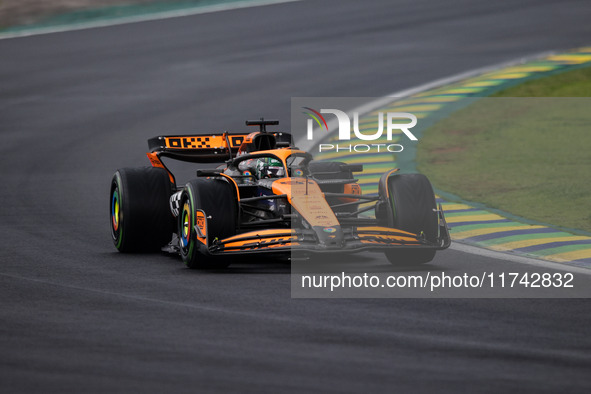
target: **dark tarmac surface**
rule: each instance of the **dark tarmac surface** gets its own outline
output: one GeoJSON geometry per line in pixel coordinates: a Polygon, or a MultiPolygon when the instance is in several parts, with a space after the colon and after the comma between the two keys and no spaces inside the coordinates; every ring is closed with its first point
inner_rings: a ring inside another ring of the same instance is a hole
{"type": "MultiPolygon", "coordinates": [[[[587,1],[454,2],[372,1],[307,1],[142,23],[0,41],[0,168],[3,184],[0,193],[0,244],[2,248],[0,299],[0,389],[4,392],[455,392],[588,392],[591,388],[591,307],[588,299],[447,300],[395,299],[291,299],[289,264],[253,262],[234,266],[224,272],[197,272],[186,269],[180,260],[162,255],[124,255],[117,253],[110,240],[107,212],[109,179],[117,167],[146,165],[147,138],[173,132],[242,130],[245,118],[278,118],[288,127],[291,96],[379,96],[465,71],[544,51],[589,45],[591,8],[587,1]]],[[[489,265],[525,273],[529,266],[449,250],[438,254],[431,266],[461,272],[489,265]]],[[[365,254],[370,267],[389,264],[382,256],[365,254]]]]}

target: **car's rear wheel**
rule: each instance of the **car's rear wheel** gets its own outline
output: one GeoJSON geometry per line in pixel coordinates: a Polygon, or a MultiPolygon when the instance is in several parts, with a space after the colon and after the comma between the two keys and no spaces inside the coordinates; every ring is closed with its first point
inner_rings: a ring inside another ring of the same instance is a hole
{"type": "MultiPolygon", "coordinates": [[[[435,243],[438,235],[438,220],[435,197],[432,186],[427,177],[421,174],[397,174],[388,179],[389,208],[387,218],[387,226],[416,234],[422,234],[427,241],[435,243]]],[[[391,263],[397,265],[404,265],[423,264],[431,261],[435,255],[435,249],[402,249],[388,250],[385,254],[391,263]]]]}
{"type": "Polygon", "coordinates": [[[139,168],[125,168],[117,170],[112,178],[110,192],[110,224],[113,243],[120,252],[149,252],[158,250],[170,241],[174,230],[174,218],[169,207],[169,198],[172,192],[170,181],[167,173],[164,169],[151,167],[143,167],[139,168]]]}
{"type": "Polygon", "coordinates": [[[178,230],[181,256],[186,265],[190,268],[223,268],[228,266],[230,262],[227,258],[207,254],[207,248],[216,239],[221,240],[235,234],[237,221],[237,207],[235,191],[229,183],[223,179],[207,178],[196,178],[187,183],[181,195],[181,208],[178,225],[178,230]],[[201,230],[204,226],[198,226],[198,219],[206,222],[206,234],[201,230]],[[197,210],[203,210],[204,216],[198,217],[197,210]]]}

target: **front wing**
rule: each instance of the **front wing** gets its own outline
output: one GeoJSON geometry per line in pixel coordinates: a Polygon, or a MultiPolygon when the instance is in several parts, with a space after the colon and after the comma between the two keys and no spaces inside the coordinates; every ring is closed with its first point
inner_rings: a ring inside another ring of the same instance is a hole
{"type": "Polygon", "coordinates": [[[449,247],[451,240],[446,226],[440,230],[440,235],[436,243],[430,242],[418,235],[400,230],[385,227],[375,226],[360,227],[343,227],[343,238],[339,243],[327,245],[319,242],[314,230],[296,229],[273,229],[249,232],[214,242],[208,249],[209,254],[217,255],[272,252],[276,253],[297,252],[310,252],[314,253],[375,251],[400,248],[425,249],[433,249],[440,250],[449,247]]]}

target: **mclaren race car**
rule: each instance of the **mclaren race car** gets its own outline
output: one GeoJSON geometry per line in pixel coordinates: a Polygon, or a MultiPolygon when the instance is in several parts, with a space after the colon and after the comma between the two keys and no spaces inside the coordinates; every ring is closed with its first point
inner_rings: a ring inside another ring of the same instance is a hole
{"type": "Polygon", "coordinates": [[[262,119],[245,123],[260,129],[252,133],[159,136],[148,140],[150,167],[118,169],[113,176],[110,191],[111,235],[116,248],[122,252],[141,252],[161,250],[179,254],[189,268],[226,266],[238,254],[264,253],[289,254],[293,252],[314,253],[343,253],[363,251],[383,252],[392,264],[419,264],[431,261],[437,251],[450,246],[450,237],[441,206],[437,207],[431,183],[422,174],[398,174],[396,169],[384,173],[379,181],[379,195],[363,195],[353,173],[363,171],[362,165],[351,165],[340,162],[314,161],[310,154],[294,147],[290,133],[268,132],[266,128],[279,122],[262,119]],[[196,170],[196,177],[184,185],[177,185],[174,174],[163,164],[162,157],[194,163],[223,163],[215,169],[196,170]]]}

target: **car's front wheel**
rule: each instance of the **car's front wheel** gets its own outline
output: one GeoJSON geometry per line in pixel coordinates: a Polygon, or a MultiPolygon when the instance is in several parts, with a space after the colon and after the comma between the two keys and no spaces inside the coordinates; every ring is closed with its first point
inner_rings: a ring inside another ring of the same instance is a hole
{"type": "Polygon", "coordinates": [[[188,182],[182,191],[178,228],[181,258],[189,268],[223,268],[229,266],[229,260],[208,255],[206,248],[217,240],[221,240],[235,234],[237,221],[237,206],[235,192],[232,186],[226,180],[211,178],[197,178],[188,182]]]}
{"type": "MultiPolygon", "coordinates": [[[[438,220],[436,202],[432,186],[427,177],[421,174],[398,174],[391,176],[388,180],[388,202],[390,208],[386,219],[388,226],[422,236],[429,242],[436,243],[438,235],[438,220]]],[[[397,265],[407,265],[422,264],[432,261],[435,255],[435,249],[420,249],[403,248],[387,251],[386,256],[391,263],[397,265]]]]}

